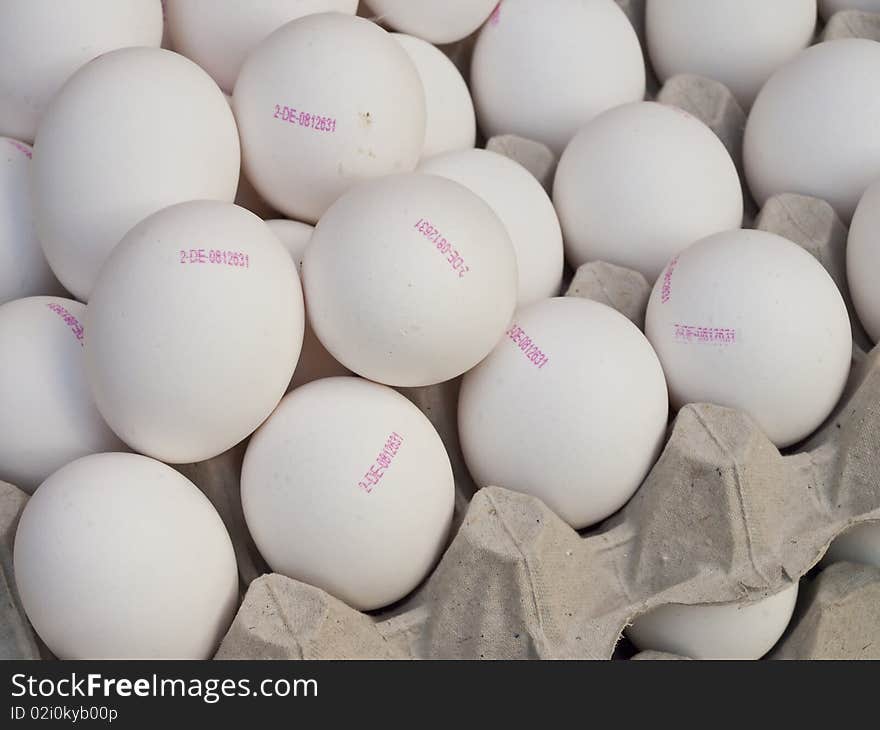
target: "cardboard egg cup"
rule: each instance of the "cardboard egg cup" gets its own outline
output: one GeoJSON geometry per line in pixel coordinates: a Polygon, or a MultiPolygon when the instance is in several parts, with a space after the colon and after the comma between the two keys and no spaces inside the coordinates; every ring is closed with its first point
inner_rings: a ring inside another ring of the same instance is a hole
{"type": "MultiPolygon", "coordinates": [[[[692,403],[676,414],[664,452],[634,497],[621,511],[590,531],[577,533],[536,498],[492,486],[478,491],[470,478],[457,439],[456,407],[460,379],[427,388],[401,389],[433,422],[449,451],[456,482],[455,519],[449,547],[427,580],[403,602],[372,615],[358,612],[318,588],[269,572],[247,532],[240,501],[239,478],[245,443],[210,461],[177,468],[204,491],[220,513],[234,541],[244,601],[216,655],[224,659],[424,658],[499,659],[566,658],[607,659],[613,657],[623,629],[636,616],[667,603],[700,604],[758,600],[783,589],[812,571],[834,538],[855,524],[880,520],[880,347],[872,349],[852,310],[845,277],[846,229],[827,202],[787,193],[770,199],[754,220],[755,227],[782,235],[801,245],[824,265],[844,294],[853,324],[855,362],[844,397],[824,425],[804,443],[781,453],[746,414],[714,405],[692,403]]],[[[795,616],[770,658],[880,658],[880,569],[839,562],[804,582],[795,616]]],[[[27,622],[15,589],[11,558],[15,529],[28,495],[0,482],[0,658],[47,658],[51,656],[27,622]]],[[[693,76],[670,78],[656,98],[689,111],[715,130],[739,167],[745,114],[723,84],[693,76]]],[[[607,303],[643,327],[650,286],[640,273],[594,261],[579,268],[566,293],[607,303]]],[[[549,189],[556,160],[546,146],[506,135],[489,141],[487,146],[522,163],[549,189]]],[[[824,28],[823,39],[858,36],[880,39],[880,16],[847,10],[834,16],[824,28]]],[[[639,31],[645,0],[618,0],[639,31]]],[[[656,652],[642,652],[640,659],[678,658],[656,652]]],[[[746,225],[756,211],[747,204],[746,225]]]]}

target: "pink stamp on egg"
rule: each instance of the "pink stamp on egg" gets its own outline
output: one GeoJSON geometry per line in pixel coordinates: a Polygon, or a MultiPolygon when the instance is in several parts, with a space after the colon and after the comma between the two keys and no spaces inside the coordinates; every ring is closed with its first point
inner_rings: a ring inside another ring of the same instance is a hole
{"type": "Polygon", "coordinates": [[[459,278],[463,278],[466,273],[470,271],[469,266],[465,265],[464,258],[440,232],[438,229],[425,219],[419,219],[414,226],[424,237],[434,244],[436,248],[443,256],[448,256],[446,260],[450,265],[452,269],[458,273],[459,278]]]}
{"type": "Polygon", "coordinates": [[[489,18],[490,25],[495,26],[499,24],[501,17],[501,7],[504,1],[502,0],[496,6],[489,18]]]}
{"type": "Polygon", "coordinates": [[[667,304],[671,296],[672,278],[674,272],[679,260],[679,256],[675,256],[669,263],[664,273],[661,291],[661,304],[667,304]]]}
{"type": "Polygon", "coordinates": [[[54,312],[65,322],[81,345],[83,347],[84,334],[83,327],[76,317],[69,312],[66,308],[61,305],[51,301],[47,306],[50,310],[54,312]]]}
{"type": "Polygon", "coordinates": [[[249,268],[249,255],[240,251],[232,251],[200,248],[200,249],[179,250],[179,263],[190,265],[208,264],[221,265],[240,268],[249,268]]]}
{"type": "Polygon", "coordinates": [[[529,361],[539,369],[543,368],[549,361],[549,357],[539,348],[520,326],[515,324],[508,330],[507,335],[510,339],[523,353],[529,361]]]}
{"type": "Polygon", "coordinates": [[[673,325],[674,329],[674,338],[676,341],[688,344],[710,344],[725,345],[736,344],[737,340],[737,330],[732,328],[702,327],[677,323],[673,325]]]}
{"type": "Polygon", "coordinates": [[[22,153],[29,159],[32,159],[32,150],[23,144],[15,140],[7,139],[7,142],[22,153]]]}
{"type": "Polygon", "coordinates": [[[392,432],[386,441],[381,451],[374,462],[367,471],[363,479],[358,482],[358,486],[368,494],[372,492],[374,488],[384,476],[398,452],[403,442],[403,438],[396,432],[392,432]]]}
{"type": "Polygon", "coordinates": [[[328,117],[300,110],[284,105],[275,104],[273,117],[283,122],[297,126],[311,129],[318,132],[335,133],[337,122],[335,118],[328,117]]]}

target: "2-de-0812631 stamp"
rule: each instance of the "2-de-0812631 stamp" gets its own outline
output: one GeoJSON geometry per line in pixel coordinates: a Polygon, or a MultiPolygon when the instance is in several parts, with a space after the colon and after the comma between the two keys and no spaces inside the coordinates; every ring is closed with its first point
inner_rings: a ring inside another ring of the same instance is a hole
{"type": "Polygon", "coordinates": [[[308,112],[284,105],[274,104],[274,118],[297,126],[314,130],[318,132],[336,133],[337,120],[334,118],[308,112]]]}
{"type": "Polygon", "coordinates": [[[519,325],[514,324],[507,332],[507,335],[510,339],[523,353],[529,361],[539,369],[543,368],[549,361],[549,357],[538,347],[519,325]]]}
{"type": "Polygon", "coordinates": [[[213,249],[179,249],[179,264],[195,265],[206,264],[222,265],[240,268],[250,268],[249,255],[241,251],[233,251],[213,249]]]}
{"type": "Polygon", "coordinates": [[[374,488],[382,479],[397,454],[403,443],[403,437],[396,432],[392,432],[389,436],[381,451],[374,462],[367,471],[362,480],[358,481],[358,486],[368,494],[372,492],[374,488]]]}
{"type": "Polygon", "coordinates": [[[675,341],[686,344],[702,344],[729,345],[737,343],[738,334],[736,329],[730,328],[706,327],[675,323],[673,327],[675,341]]]}
{"type": "Polygon", "coordinates": [[[450,265],[453,271],[458,272],[459,278],[463,278],[471,269],[466,265],[463,257],[441,233],[438,229],[425,219],[420,219],[414,224],[414,228],[433,244],[443,257],[449,254],[446,260],[450,265]]]}

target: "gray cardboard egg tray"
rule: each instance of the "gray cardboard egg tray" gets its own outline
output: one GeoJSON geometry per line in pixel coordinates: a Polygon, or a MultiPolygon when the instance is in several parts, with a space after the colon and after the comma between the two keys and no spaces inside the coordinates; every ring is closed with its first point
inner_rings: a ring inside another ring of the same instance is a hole
{"type": "MultiPolygon", "coordinates": [[[[632,500],[618,513],[591,531],[578,534],[535,498],[493,486],[477,491],[464,464],[457,437],[456,404],[460,380],[402,391],[430,418],[448,446],[456,482],[455,516],[450,545],[428,579],[402,603],[372,615],[358,612],[318,588],[269,572],[247,532],[240,503],[239,476],[245,443],[210,461],[179,467],[212,501],[233,537],[244,599],[216,658],[498,658],[612,658],[624,627],[636,616],[667,603],[696,604],[759,600],[810,573],[835,537],[857,523],[880,520],[880,347],[872,350],[851,309],[845,275],[846,228],[825,201],[785,193],[766,202],[753,226],[782,235],[803,246],[827,268],[848,301],[854,328],[854,365],[844,398],[822,428],[803,444],[781,454],[746,414],[710,404],[689,404],[675,417],[664,452],[632,500]]],[[[880,658],[880,568],[840,563],[804,578],[795,618],[769,658],[880,658]]],[[[28,624],[16,592],[11,564],[15,527],[28,496],[14,486],[0,482],[0,658],[47,658],[52,656],[28,624]]],[[[739,165],[745,115],[723,84],[693,76],[670,78],[656,100],[686,109],[714,129],[739,165]]],[[[566,294],[606,302],[642,327],[650,288],[641,273],[594,261],[577,269],[566,294]]],[[[488,147],[521,162],[548,188],[557,162],[546,146],[507,135],[489,140],[488,147]]],[[[880,16],[848,10],[829,21],[822,37],[880,37],[880,16]]],[[[638,28],[644,0],[619,0],[638,28]]],[[[681,658],[644,651],[634,659],[681,658]]]]}

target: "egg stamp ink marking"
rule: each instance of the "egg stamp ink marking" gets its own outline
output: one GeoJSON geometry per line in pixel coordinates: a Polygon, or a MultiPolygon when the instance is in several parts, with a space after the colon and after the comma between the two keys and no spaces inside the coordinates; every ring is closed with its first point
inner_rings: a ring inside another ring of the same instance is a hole
{"type": "Polygon", "coordinates": [[[183,250],[179,250],[180,264],[216,264],[242,268],[249,268],[249,255],[240,251],[232,251],[209,249],[193,249],[183,250]]]}
{"type": "Polygon", "coordinates": [[[489,21],[490,25],[494,27],[498,25],[500,21],[501,15],[501,7],[503,3],[503,0],[498,3],[490,16],[489,21]]]}
{"type": "Polygon", "coordinates": [[[75,316],[70,313],[66,308],[52,301],[46,305],[49,309],[57,314],[68,326],[82,347],[84,343],[84,331],[82,326],[75,316]]]}
{"type": "Polygon", "coordinates": [[[403,438],[395,432],[392,432],[375,461],[370,467],[362,480],[358,482],[358,486],[367,493],[370,494],[382,478],[398,452],[403,442],[403,438]]]}
{"type": "Polygon", "coordinates": [[[671,296],[671,287],[672,277],[679,260],[679,256],[675,256],[669,263],[665,271],[661,291],[661,304],[667,304],[671,296]]]}
{"type": "Polygon", "coordinates": [[[22,153],[29,159],[32,159],[32,151],[22,144],[14,140],[8,139],[7,142],[22,153]]]}
{"type": "Polygon", "coordinates": [[[737,333],[736,329],[730,328],[724,328],[702,327],[675,323],[674,326],[674,338],[676,341],[688,344],[710,344],[727,345],[736,344],[737,340],[737,333]]]}
{"type": "Polygon", "coordinates": [[[527,359],[539,369],[543,368],[549,361],[549,357],[539,348],[533,343],[532,338],[527,335],[518,325],[514,324],[507,332],[507,335],[525,355],[527,359]]]}
{"type": "Polygon", "coordinates": [[[450,242],[441,234],[439,230],[424,219],[419,219],[414,226],[422,235],[435,245],[437,250],[444,256],[449,255],[446,260],[454,271],[458,272],[459,278],[463,278],[470,269],[465,263],[464,259],[457,250],[453,248],[450,242]]]}
{"type": "Polygon", "coordinates": [[[276,104],[274,106],[274,118],[298,126],[312,129],[319,132],[335,133],[336,129],[337,119],[298,110],[287,106],[276,104]]]}

